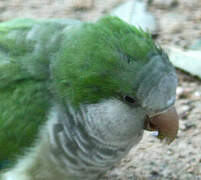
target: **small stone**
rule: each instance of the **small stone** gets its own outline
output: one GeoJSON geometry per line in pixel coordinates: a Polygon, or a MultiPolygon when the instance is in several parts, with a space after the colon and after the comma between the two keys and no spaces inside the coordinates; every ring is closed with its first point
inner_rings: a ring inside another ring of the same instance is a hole
{"type": "Polygon", "coordinates": [[[183,92],[184,91],[182,87],[180,86],[178,86],[176,90],[177,97],[178,96],[180,96],[183,92]]]}
{"type": "Polygon", "coordinates": [[[180,129],[184,131],[186,131],[192,128],[196,128],[196,125],[194,123],[190,122],[186,122],[185,124],[181,125],[180,129]]]}
{"type": "Polygon", "coordinates": [[[178,95],[178,98],[182,99],[183,98],[189,98],[190,97],[193,90],[192,88],[184,88],[186,89],[182,88],[176,91],[178,91],[177,97],[178,95]]]}
{"type": "Polygon", "coordinates": [[[76,0],[78,1],[74,1],[73,4],[73,8],[76,10],[88,9],[92,8],[94,4],[94,0],[76,0]]]}
{"type": "MultiPolygon", "coordinates": [[[[170,31],[172,34],[173,34],[179,33],[183,30],[180,28],[184,26],[182,22],[178,23],[173,23],[171,28],[170,31]]],[[[176,39],[174,40],[180,41],[180,38],[176,39]]]]}
{"type": "Polygon", "coordinates": [[[186,105],[183,105],[182,107],[182,111],[187,112],[190,110],[190,106],[186,105]]]}
{"type": "Polygon", "coordinates": [[[181,112],[179,114],[180,118],[185,119],[187,118],[189,114],[192,109],[189,105],[182,105],[181,108],[181,112]]]}
{"type": "Polygon", "coordinates": [[[152,170],[151,173],[152,176],[159,176],[159,174],[156,170],[152,170]]]}
{"type": "Polygon", "coordinates": [[[164,0],[166,1],[162,0],[148,0],[148,4],[152,4],[156,6],[157,8],[164,9],[174,8],[174,7],[178,6],[179,3],[178,0],[164,0]]]}
{"type": "Polygon", "coordinates": [[[187,170],[187,172],[193,174],[194,172],[194,168],[193,167],[189,167],[187,170]]]}
{"type": "Polygon", "coordinates": [[[199,91],[195,91],[193,95],[196,97],[200,97],[199,98],[201,97],[201,92],[199,91]]]}

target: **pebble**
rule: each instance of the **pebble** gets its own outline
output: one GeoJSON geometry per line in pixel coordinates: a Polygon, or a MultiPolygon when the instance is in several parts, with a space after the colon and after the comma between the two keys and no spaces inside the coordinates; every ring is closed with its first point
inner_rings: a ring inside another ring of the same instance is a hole
{"type": "Polygon", "coordinates": [[[196,128],[196,125],[194,123],[190,122],[185,122],[187,123],[182,124],[180,127],[181,130],[186,131],[192,128],[196,128]]]}
{"type": "Polygon", "coordinates": [[[196,97],[200,98],[201,96],[201,92],[199,91],[195,91],[193,95],[196,97]]]}
{"type": "Polygon", "coordinates": [[[166,9],[173,8],[179,5],[179,1],[177,0],[164,0],[166,1],[162,0],[148,0],[149,5],[150,4],[154,4],[157,8],[164,9],[166,9]]]}

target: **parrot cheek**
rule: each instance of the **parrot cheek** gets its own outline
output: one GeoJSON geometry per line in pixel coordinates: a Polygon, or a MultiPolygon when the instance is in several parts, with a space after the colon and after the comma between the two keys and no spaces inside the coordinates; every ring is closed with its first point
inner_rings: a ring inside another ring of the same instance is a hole
{"type": "Polygon", "coordinates": [[[145,126],[144,128],[145,130],[154,131],[159,131],[159,138],[163,138],[163,137],[167,138],[168,142],[169,143],[170,143],[176,138],[178,130],[179,124],[179,120],[175,107],[172,107],[167,111],[150,118],[147,118],[145,122],[145,126]]]}

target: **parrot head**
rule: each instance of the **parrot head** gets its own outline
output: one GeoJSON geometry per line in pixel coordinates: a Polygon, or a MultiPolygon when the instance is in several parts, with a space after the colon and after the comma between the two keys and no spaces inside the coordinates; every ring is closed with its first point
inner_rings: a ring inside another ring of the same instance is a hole
{"type": "Polygon", "coordinates": [[[62,47],[58,55],[60,60],[53,63],[52,68],[53,72],[53,76],[56,81],[55,89],[61,94],[61,97],[67,98],[75,107],[80,104],[93,104],[105,99],[115,98],[127,104],[134,109],[137,108],[144,112],[146,118],[143,119],[145,130],[153,130],[159,131],[159,139],[165,137],[169,143],[175,139],[178,129],[178,117],[174,107],[177,82],[177,77],[173,67],[164,51],[153,42],[150,35],[130,25],[115,17],[105,17],[94,23],[84,23],[71,28],[71,27],[66,28],[63,33],[67,33],[65,37],[62,41],[62,47]],[[58,71],[55,67],[60,67],[58,71]]]}

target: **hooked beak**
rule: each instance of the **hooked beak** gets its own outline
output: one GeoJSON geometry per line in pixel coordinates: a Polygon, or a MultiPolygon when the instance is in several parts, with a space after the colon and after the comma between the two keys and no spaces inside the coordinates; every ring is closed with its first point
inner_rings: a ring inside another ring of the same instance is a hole
{"type": "Polygon", "coordinates": [[[150,118],[149,117],[146,119],[144,128],[145,130],[154,131],[158,131],[159,133],[158,138],[161,139],[166,139],[168,144],[169,144],[176,138],[179,125],[179,120],[178,115],[174,106],[167,111],[150,118]]]}

